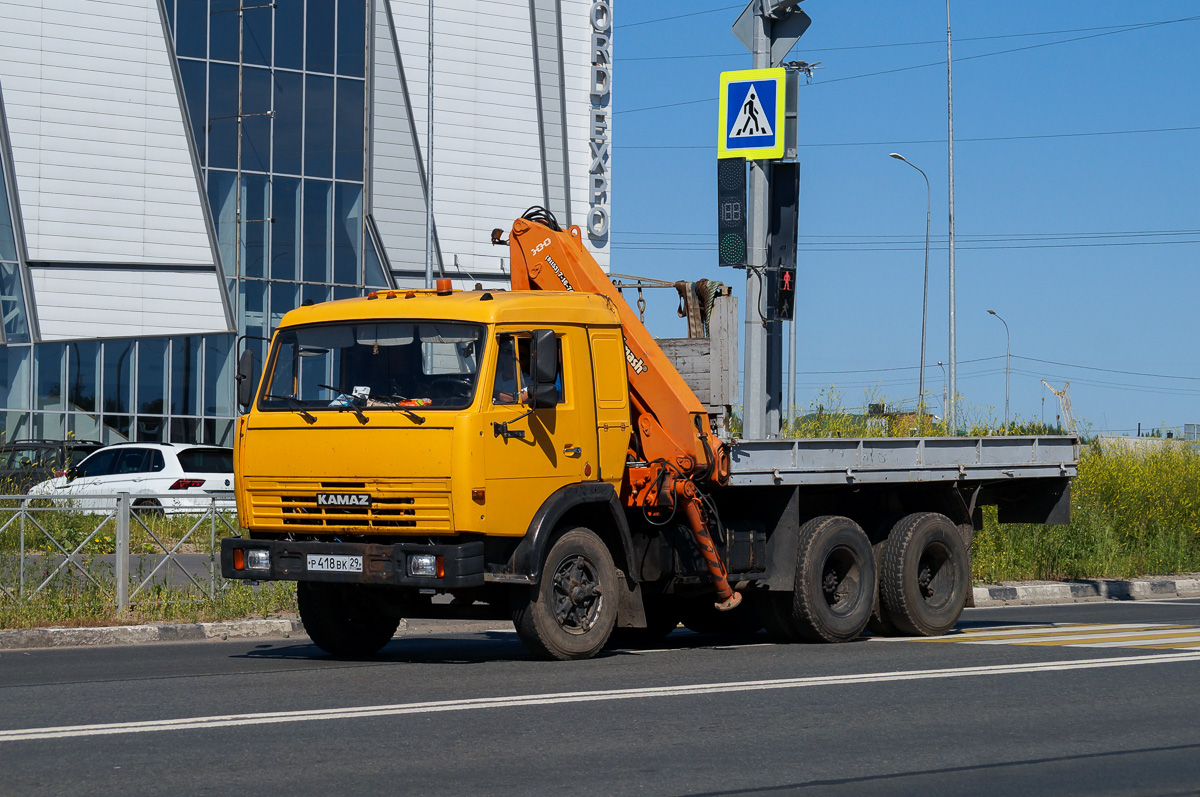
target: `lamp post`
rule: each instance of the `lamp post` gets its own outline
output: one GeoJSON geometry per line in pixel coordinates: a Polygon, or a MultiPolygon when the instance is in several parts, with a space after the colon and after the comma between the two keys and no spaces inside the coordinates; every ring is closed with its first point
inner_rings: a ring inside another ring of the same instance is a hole
{"type": "Polygon", "coordinates": [[[989,309],[986,311],[1000,320],[1004,324],[1006,331],[1006,377],[1005,400],[1005,426],[1008,427],[1009,417],[1009,399],[1010,371],[1011,353],[1009,328],[1005,320],[993,310],[989,309]]]}
{"type": "Polygon", "coordinates": [[[925,394],[924,387],[926,340],[929,258],[931,191],[928,178],[924,171],[898,153],[891,153],[890,157],[902,161],[918,171],[925,180],[927,188],[927,213],[923,291],[919,385],[918,418],[918,434],[923,428],[925,394]]]}

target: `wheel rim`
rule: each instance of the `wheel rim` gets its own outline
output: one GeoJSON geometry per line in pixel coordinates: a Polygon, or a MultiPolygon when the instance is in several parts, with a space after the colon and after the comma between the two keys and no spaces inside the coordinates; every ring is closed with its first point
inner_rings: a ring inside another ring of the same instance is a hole
{"type": "Polygon", "coordinates": [[[556,569],[553,579],[554,616],[557,622],[566,632],[575,635],[585,634],[595,626],[600,616],[603,599],[602,590],[595,565],[583,555],[576,554],[565,558],[556,569]]]}
{"type": "Polygon", "coordinates": [[[940,542],[932,542],[922,552],[918,562],[916,584],[920,597],[931,610],[939,610],[948,604],[955,590],[956,576],[950,549],[940,542]]]}
{"type": "Polygon", "coordinates": [[[831,551],[823,563],[821,581],[822,594],[829,608],[835,615],[843,616],[852,612],[856,604],[861,580],[861,564],[851,549],[844,546],[838,546],[831,551]]]}

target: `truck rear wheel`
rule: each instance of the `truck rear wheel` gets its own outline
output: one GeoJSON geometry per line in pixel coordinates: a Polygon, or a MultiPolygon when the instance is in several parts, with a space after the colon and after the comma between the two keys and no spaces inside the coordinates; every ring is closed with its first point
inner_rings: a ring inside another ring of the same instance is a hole
{"type": "Polygon", "coordinates": [[[297,600],[300,617],[311,640],[324,651],[336,657],[364,657],[374,655],[392,639],[399,625],[399,619],[385,615],[372,600],[355,585],[302,581],[297,584],[297,600]]]}
{"type": "Polygon", "coordinates": [[[904,634],[921,636],[938,636],[952,629],[961,615],[970,585],[970,561],[961,531],[946,516],[936,513],[916,513],[901,519],[893,528],[883,548],[880,583],[881,603],[888,619],[904,634]]]}
{"type": "Polygon", "coordinates": [[[561,531],[549,548],[537,585],[518,595],[513,613],[513,622],[519,637],[530,650],[541,657],[566,660],[591,658],[603,649],[616,624],[618,587],[615,563],[608,549],[595,533],[582,526],[561,531]]]}
{"type": "Polygon", "coordinates": [[[862,528],[849,518],[838,516],[822,516],[806,522],[800,529],[791,618],[796,634],[802,639],[812,641],[845,642],[858,638],[871,616],[875,596],[876,572],[871,543],[862,528]]]}

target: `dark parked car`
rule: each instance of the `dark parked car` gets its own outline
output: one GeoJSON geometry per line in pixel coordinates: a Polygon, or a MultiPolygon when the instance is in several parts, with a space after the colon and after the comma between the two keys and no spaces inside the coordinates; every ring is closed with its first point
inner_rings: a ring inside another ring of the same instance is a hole
{"type": "Polygon", "coordinates": [[[23,440],[10,443],[0,446],[0,494],[10,494],[25,493],[32,485],[61,474],[104,445],[96,441],[74,440],[23,440]]]}

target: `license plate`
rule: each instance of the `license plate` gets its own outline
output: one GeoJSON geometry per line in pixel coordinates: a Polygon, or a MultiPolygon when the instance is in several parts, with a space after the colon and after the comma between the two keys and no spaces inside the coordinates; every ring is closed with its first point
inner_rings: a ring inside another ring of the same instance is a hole
{"type": "Polygon", "coordinates": [[[307,571],[338,572],[362,572],[362,556],[354,555],[329,555],[307,554],[307,571]]]}

